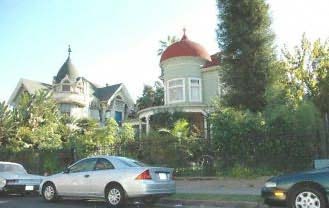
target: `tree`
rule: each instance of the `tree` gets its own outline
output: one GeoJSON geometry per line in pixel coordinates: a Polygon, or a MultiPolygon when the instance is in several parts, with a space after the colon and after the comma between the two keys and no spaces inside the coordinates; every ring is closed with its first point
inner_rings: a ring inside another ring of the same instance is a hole
{"type": "Polygon", "coordinates": [[[153,87],[149,85],[144,85],[143,93],[142,96],[137,99],[136,103],[138,110],[141,110],[149,107],[156,106],[160,106],[164,104],[164,88],[160,81],[156,81],[153,87]]]}
{"type": "Polygon", "coordinates": [[[305,96],[311,98],[320,111],[324,114],[329,112],[329,42],[327,41],[323,43],[319,40],[317,40],[313,43],[306,38],[305,33],[302,38],[300,46],[296,46],[291,53],[287,48],[283,50],[284,60],[287,68],[286,75],[289,79],[287,84],[293,89],[294,89],[292,97],[293,96],[300,100],[304,98],[305,96]]]}
{"type": "Polygon", "coordinates": [[[328,156],[329,152],[328,150],[329,124],[328,116],[329,108],[329,45],[328,41],[324,42],[317,40],[314,42],[308,41],[304,33],[300,45],[295,47],[291,53],[288,49],[283,49],[284,61],[286,65],[287,86],[289,87],[291,96],[296,100],[308,99],[312,101],[320,112],[324,125],[326,136],[321,138],[321,152],[322,156],[328,156]]]}
{"type": "Polygon", "coordinates": [[[15,136],[16,132],[17,124],[14,120],[13,112],[9,109],[8,105],[5,104],[5,102],[1,102],[0,105],[0,146],[2,147],[6,147],[14,142],[15,142],[15,136]]]}
{"type": "Polygon", "coordinates": [[[61,136],[59,131],[60,123],[60,115],[57,104],[50,93],[46,91],[39,91],[32,95],[26,93],[21,96],[19,101],[14,111],[14,118],[19,124],[17,131],[16,138],[18,143],[16,147],[18,149],[23,148],[46,149],[53,149],[61,147],[62,143],[61,140],[61,136]]]}
{"type": "Polygon", "coordinates": [[[159,56],[163,55],[162,54],[167,48],[168,47],[174,43],[179,41],[179,40],[176,36],[172,36],[168,35],[167,38],[167,40],[162,40],[158,41],[160,42],[160,47],[157,52],[157,55],[159,56]]]}
{"type": "Polygon", "coordinates": [[[219,20],[217,32],[217,38],[219,46],[223,51],[223,55],[221,75],[224,91],[223,97],[224,101],[227,105],[241,109],[249,109],[253,111],[261,111],[266,105],[265,93],[269,82],[270,71],[275,59],[273,45],[274,35],[270,28],[271,23],[269,15],[269,7],[264,0],[217,0],[217,5],[219,12],[218,16],[219,20]]]}

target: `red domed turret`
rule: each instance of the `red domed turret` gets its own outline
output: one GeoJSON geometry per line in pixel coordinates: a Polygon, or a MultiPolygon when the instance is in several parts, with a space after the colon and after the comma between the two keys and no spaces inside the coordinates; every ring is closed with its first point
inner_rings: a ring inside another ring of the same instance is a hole
{"type": "Polygon", "coordinates": [[[160,63],[168,59],[176,57],[187,56],[199,57],[207,61],[211,61],[211,58],[207,51],[206,51],[204,47],[199,44],[189,40],[186,35],[184,29],[184,33],[183,36],[180,41],[177,42],[169,46],[163,53],[160,60],[160,63]]]}

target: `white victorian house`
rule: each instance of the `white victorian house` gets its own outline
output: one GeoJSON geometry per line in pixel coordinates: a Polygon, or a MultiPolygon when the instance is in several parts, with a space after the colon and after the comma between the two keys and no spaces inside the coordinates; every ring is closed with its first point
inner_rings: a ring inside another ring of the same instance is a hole
{"type": "Polygon", "coordinates": [[[21,94],[25,92],[32,94],[39,90],[46,90],[51,92],[60,109],[60,112],[64,113],[76,118],[92,118],[98,120],[102,125],[107,118],[113,118],[120,124],[127,118],[129,113],[133,109],[134,103],[125,85],[121,83],[120,84],[108,85],[101,87],[91,82],[85,78],[79,75],[78,71],[72,63],[70,55],[71,51],[69,46],[68,55],[66,60],[59,70],[56,76],[54,76],[52,84],[45,83],[26,79],[21,79],[18,83],[8,102],[11,106],[15,107],[15,106],[19,100],[21,94]]]}
{"type": "Polygon", "coordinates": [[[212,100],[220,95],[219,74],[220,54],[218,53],[211,56],[209,54],[204,47],[199,44],[188,39],[184,30],[184,34],[181,40],[169,46],[163,53],[160,60],[161,75],[160,78],[163,81],[165,94],[163,106],[150,107],[142,110],[137,113],[139,121],[139,130],[140,134],[149,132],[152,125],[152,115],[159,113],[168,112],[172,113],[177,112],[185,112],[191,114],[193,124],[200,129],[203,137],[207,139],[208,130],[207,117],[211,108],[212,100]]]}

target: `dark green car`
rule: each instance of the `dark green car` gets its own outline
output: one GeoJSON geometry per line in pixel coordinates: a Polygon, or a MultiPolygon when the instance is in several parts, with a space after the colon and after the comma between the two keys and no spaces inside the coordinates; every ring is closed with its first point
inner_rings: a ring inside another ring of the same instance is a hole
{"type": "Polygon", "coordinates": [[[275,177],[272,178],[267,181],[262,189],[261,193],[264,200],[265,204],[277,206],[287,206],[290,208],[323,208],[327,207],[328,203],[329,185],[329,168],[322,168],[313,170],[275,177]]]}

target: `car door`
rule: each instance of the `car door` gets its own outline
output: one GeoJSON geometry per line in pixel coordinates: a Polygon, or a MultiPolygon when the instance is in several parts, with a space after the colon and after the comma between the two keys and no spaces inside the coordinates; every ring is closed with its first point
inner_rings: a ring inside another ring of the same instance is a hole
{"type": "Polygon", "coordinates": [[[98,158],[95,168],[95,169],[91,178],[91,188],[93,195],[98,196],[104,196],[104,189],[107,183],[108,183],[112,176],[112,172],[114,171],[114,167],[112,163],[107,159],[105,158],[98,158]]]}
{"type": "Polygon", "coordinates": [[[80,161],[75,164],[69,168],[68,173],[63,173],[62,178],[61,176],[59,180],[57,180],[56,186],[61,194],[61,195],[72,196],[86,196],[91,195],[91,187],[90,189],[91,181],[91,176],[93,173],[97,160],[97,158],[89,158],[80,161]]]}

